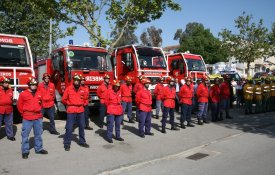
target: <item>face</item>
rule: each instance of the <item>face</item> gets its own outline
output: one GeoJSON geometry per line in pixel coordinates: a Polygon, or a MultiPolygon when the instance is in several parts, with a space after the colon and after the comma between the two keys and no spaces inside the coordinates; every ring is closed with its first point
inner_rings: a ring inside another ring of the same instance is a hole
{"type": "Polygon", "coordinates": [[[37,89],[37,84],[32,84],[31,83],[30,88],[32,91],[37,89]]]}
{"type": "Polygon", "coordinates": [[[49,77],[45,77],[43,81],[46,83],[49,83],[49,79],[50,81],[49,77]]]}
{"type": "Polygon", "coordinates": [[[145,84],[144,85],[147,90],[149,87],[149,83],[147,83],[145,84]]]}
{"type": "Polygon", "coordinates": [[[173,81],[171,81],[169,82],[170,86],[174,86],[175,82],[173,81]]]}
{"type": "Polygon", "coordinates": [[[81,85],[85,85],[85,80],[81,80],[81,85]]]}
{"type": "Polygon", "coordinates": [[[219,85],[219,79],[215,79],[214,83],[216,84],[214,85],[219,85]]]}
{"type": "Polygon", "coordinates": [[[9,83],[5,82],[4,81],[3,86],[4,88],[8,88],[9,87],[9,83]]]}
{"type": "Polygon", "coordinates": [[[120,86],[113,86],[113,90],[116,91],[118,91],[120,88],[120,86]]]}
{"type": "Polygon", "coordinates": [[[110,79],[106,78],[104,80],[105,83],[109,84],[110,79]]]}
{"type": "Polygon", "coordinates": [[[80,84],[80,80],[75,79],[73,82],[73,83],[75,86],[79,86],[80,84]]]}
{"type": "Polygon", "coordinates": [[[190,79],[189,81],[188,79],[186,82],[187,85],[190,85],[191,83],[190,79]]]}
{"type": "Polygon", "coordinates": [[[131,81],[126,81],[126,84],[129,85],[131,84],[131,81]]]}

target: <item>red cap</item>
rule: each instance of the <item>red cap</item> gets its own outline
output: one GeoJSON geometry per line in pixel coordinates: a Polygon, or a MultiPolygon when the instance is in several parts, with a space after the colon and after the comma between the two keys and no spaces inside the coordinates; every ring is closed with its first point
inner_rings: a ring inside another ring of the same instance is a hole
{"type": "Polygon", "coordinates": [[[74,80],[81,80],[81,76],[77,73],[75,73],[73,77],[74,80]]]}
{"type": "Polygon", "coordinates": [[[185,81],[192,81],[192,77],[191,76],[187,76],[186,78],[185,76],[185,81]]]}
{"type": "Polygon", "coordinates": [[[125,79],[124,77],[125,81],[132,81],[132,79],[127,75],[126,77],[125,75],[125,79]]]}
{"type": "Polygon", "coordinates": [[[151,81],[147,78],[143,78],[141,81],[142,84],[151,83],[151,81]]]}
{"type": "Polygon", "coordinates": [[[84,81],[86,80],[84,76],[81,74],[80,75],[81,80],[85,80],[84,81]]]}
{"type": "Polygon", "coordinates": [[[116,80],[113,80],[112,85],[115,86],[120,86],[120,82],[117,78],[116,80]]]}
{"type": "Polygon", "coordinates": [[[167,80],[168,82],[173,81],[175,82],[175,79],[173,77],[169,76],[168,78],[167,76],[167,80]]]}
{"type": "Polygon", "coordinates": [[[27,81],[27,84],[30,85],[38,85],[38,81],[37,81],[36,77],[29,77],[27,81]]]}
{"type": "Polygon", "coordinates": [[[107,74],[105,74],[103,78],[106,79],[110,79],[110,76],[107,74]]]}
{"type": "Polygon", "coordinates": [[[48,73],[44,73],[43,75],[43,79],[42,77],[43,81],[45,77],[49,77],[50,79],[50,75],[48,73]]]}

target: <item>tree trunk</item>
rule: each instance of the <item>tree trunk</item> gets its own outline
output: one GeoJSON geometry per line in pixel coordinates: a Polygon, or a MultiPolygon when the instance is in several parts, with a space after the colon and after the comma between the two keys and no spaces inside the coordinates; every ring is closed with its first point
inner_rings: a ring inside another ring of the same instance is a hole
{"type": "Polygon", "coordinates": [[[250,77],[250,61],[248,61],[247,64],[247,77],[250,77]]]}

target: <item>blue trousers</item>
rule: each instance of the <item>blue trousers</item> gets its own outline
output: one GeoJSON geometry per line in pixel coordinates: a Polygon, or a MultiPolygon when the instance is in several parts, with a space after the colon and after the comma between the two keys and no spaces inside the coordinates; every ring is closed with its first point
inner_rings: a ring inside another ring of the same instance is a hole
{"type": "Polygon", "coordinates": [[[186,121],[189,122],[191,122],[191,115],[192,109],[192,105],[184,104],[184,102],[181,106],[181,115],[180,122],[183,123],[186,121]]]}
{"type": "Polygon", "coordinates": [[[220,106],[220,112],[226,111],[224,112],[228,113],[229,112],[230,106],[230,98],[226,99],[221,99],[220,106]]]}
{"type": "Polygon", "coordinates": [[[218,102],[216,103],[212,103],[214,102],[210,103],[211,109],[211,113],[212,121],[217,121],[219,117],[219,103],[218,102]]]}
{"type": "Polygon", "coordinates": [[[79,143],[81,144],[86,143],[84,129],[85,125],[85,121],[84,114],[83,112],[81,113],[67,113],[67,117],[66,126],[65,125],[66,132],[64,138],[64,146],[70,146],[71,144],[72,134],[73,130],[73,126],[77,121],[77,123],[79,130],[79,143]]]}
{"type": "Polygon", "coordinates": [[[127,108],[127,116],[129,120],[132,119],[132,102],[126,102],[122,101],[123,113],[122,122],[124,119],[124,114],[127,108]]]}
{"type": "Polygon", "coordinates": [[[145,128],[145,133],[150,133],[151,128],[151,124],[152,112],[148,112],[142,111],[140,109],[139,114],[139,134],[144,135],[144,126],[145,128]]]}
{"type": "Polygon", "coordinates": [[[53,106],[49,108],[42,108],[42,113],[43,117],[45,115],[49,117],[50,123],[50,131],[56,131],[54,117],[55,107],[53,106]]]}
{"type": "Polygon", "coordinates": [[[101,124],[103,125],[104,121],[104,118],[106,114],[106,105],[104,103],[100,103],[99,113],[100,119],[101,124]]]}
{"type": "Polygon", "coordinates": [[[21,134],[22,138],[21,149],[22,153],[29,153],[30,146],[29,145],[29,137],[28,139],[31,130],[33,127],[34,136],[34,140],[35,144],[34,146],[35,152],[38,152],[42,150],[43,149],[42,134],[43,131],[42,126],[42,118],[34,120],[24,120],[23,118],[22,125],[22,130],[21,134]]]}
{"type": "Polygon", "coordinates": [[[197,117],[199,119],[206,119],[207,117],[208,103],[209,102],[199,102],[198,106],[198,110],[197,117]]]}
{"type": "Polygon", "coordinates": [[[156,100],[156,116],[159,116],[160,109],[162,112],[163,114],[164,105],[163,107],[163,102],[160,100],[156,100]]]}
{"type": "Polygon", "coordinates": [[[89,118],[90,120],[89,116],[90,114],[89,107],[87,104],[85,107],[84,105],[84,110],[85,122],[85,126],[89,126],[89,118]]]}
{"type": "Polygon", "coordinates": [[[6,114],[0,114],[0,127],[1,129],[3,119],[4,119],[5,125],[5,129],[7,137],[14,137],[13,128],[13,111],[12,113],[6,114]]]}
{"type": "Polygon", "coordinates": [[[122,117],[122,115],[116,116],[118,115],[108,115],[107,118],[107,137],[108,139],[112,139],[112,136],[114,124],[115,122],[115,130],[116,138],[120,138],[121,137],[120,134],[120,129],[122,117]]]}
{"type": "Polygon", "coordinates": [[[163,116],[161,121],[162,123],[162,129],[165,129],[167,121],[168,115],[169,112],[170,119],[170,123],[173,128],[174,126],[174,110],[175,110],[174,108],[170,108],[164,107],[163,116]]]}

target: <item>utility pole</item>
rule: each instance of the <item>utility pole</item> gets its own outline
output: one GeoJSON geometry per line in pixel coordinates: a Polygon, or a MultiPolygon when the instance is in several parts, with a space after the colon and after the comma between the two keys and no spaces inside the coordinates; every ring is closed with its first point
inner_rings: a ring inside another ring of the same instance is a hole
{"type": "Polygon", "coordinates": [[[49,45],[49,55],[50,57],[50,53],[52,52],[52,18],[50,18],[50,32],[49,45]]]}

